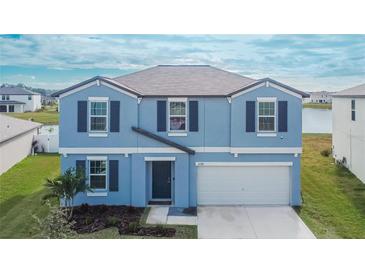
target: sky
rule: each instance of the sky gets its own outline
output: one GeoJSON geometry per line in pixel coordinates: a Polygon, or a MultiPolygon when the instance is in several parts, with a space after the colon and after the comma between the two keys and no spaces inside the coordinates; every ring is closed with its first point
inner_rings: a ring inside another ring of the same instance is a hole
{"type": "Polygon", "coordinates": [[[365,83],[365,35],[0,35],[0,83],[8,83],[13,84],[22,83],[33,87],[60,90],[97,75],[111,77],[119,76],[160,64],[211,65],[257,79],[269,77],[304,91],[337,91],[360,84],[365,83]]]}

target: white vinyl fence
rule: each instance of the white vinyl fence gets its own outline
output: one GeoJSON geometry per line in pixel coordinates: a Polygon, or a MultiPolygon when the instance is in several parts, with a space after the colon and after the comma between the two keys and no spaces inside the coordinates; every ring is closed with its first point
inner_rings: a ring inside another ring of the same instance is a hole
{"type": "Polygon", "coordinates": [[[37,141],[36,150],[39,152],[54,153],[58,153],[59,147],[59,139],[58,126],[43,126],[40,130],[39,135],[35,136],[35,140],[37,141]]]}

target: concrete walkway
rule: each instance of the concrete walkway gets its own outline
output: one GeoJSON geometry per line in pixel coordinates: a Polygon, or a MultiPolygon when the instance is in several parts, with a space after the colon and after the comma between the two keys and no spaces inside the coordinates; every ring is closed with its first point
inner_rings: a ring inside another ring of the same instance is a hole
{"type": "Polygon", "coordinates": [[[157,207],[151,207],[149,214],[147,218],[147,224],[161,224],[182,225],[196,225],[197,223],[197,217],[195,216],[169,216],[168,214],[169,210],[169,206],[159,206],[157,207]]]}
{"type": "Polygon", "coordinates": [[[215,239],[223,238],[224,239],[248,239],[252,238],[271,239],[275,238],[284,239],[312,239],[316,238],[292,208],[288,206],[279,207],[271,206],[273,207],[217,206],[205,206],[198,208],[198,238],[215,239]]]}

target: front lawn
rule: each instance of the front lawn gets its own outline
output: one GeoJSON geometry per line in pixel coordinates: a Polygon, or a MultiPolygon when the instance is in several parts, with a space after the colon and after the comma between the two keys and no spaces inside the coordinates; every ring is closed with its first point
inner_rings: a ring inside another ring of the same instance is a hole
{"type": "Polygon", "coordinates": [[[41,197],[45,194],[44,183],[44,179],[48,177],[53,177],[60,173],[60,169],[59,155],[53,154],[40,154],[36,156],[30,156],[25,159],[0,176],[0,238],[30,238],[35,237],[38,232],[36,222],[32,216],[34,214],[40,217],[44,217],[48,212],[48,207],[41,204],[41,197]]]}
{"type": "Polygon", "coordinates": [[[299,214],[303,220],[318,238],[365,238],[365,185],[350,172],[345,168],[337,166],[331,156],[325,157],[320,154],[322,150],[331,148],[331,134],[303,134],[303,141],[302,172],[302,190],[304,202],[299,214]]]}
{"type": "Polygon", "coordinates": [[[47,125],[55,125],[59,123],[59,112],[56,111],[56,106],[46,106],[45,108],[36,112],[13,113],[5,113],[13,117],[26,120],[32,120],[32,121],[41,123],[47,125]]]}
{"type": "Polygon", "coordinates": [[[303,108],[307,108],[324,109],[332,109],[332,104],[328,103],[304,103],[303,106],[303,108]]]}

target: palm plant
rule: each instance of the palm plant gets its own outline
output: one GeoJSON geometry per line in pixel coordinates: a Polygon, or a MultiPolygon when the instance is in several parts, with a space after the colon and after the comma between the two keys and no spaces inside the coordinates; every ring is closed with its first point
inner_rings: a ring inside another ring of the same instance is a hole
{"type": "Polygon", "coordinates": [[[84,193],[87,191],[93,191],[85,182],[85,178],[83,170],[77,170],[73,168],[69,168],[61,175],[53,179],[47,179],[45,186],[49,189],[50,193],[43,198],[56,197],[64,201],[64,205],[68,214],[68,219],[72,219],[74,197],[79,193],[84,193]]]}

